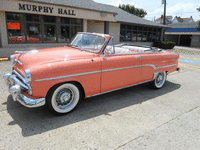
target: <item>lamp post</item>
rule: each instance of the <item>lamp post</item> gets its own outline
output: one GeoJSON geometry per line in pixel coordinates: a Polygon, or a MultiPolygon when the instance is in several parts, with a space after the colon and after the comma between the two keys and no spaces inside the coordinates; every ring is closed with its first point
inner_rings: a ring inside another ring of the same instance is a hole
{"type": "MultiPolygon", "coordinates": [[[[165,20],[166,22],[166,0],[162,0],[162,4],[164,4],[164,19],[163,17],[164,21],[163,19],[163,25],[167,24],[166,23],[165,20]]],[[[164,42],[164,38],[165,30],[163,30],[163,40],[164,42]]]]}

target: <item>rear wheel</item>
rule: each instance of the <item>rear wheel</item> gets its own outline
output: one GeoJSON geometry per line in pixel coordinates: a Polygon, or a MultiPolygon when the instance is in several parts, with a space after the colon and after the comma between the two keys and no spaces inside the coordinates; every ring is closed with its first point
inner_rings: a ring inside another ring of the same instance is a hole
{"type": "Polygon", "coordinates": [[[81,91],[78,85],[76,84],[70,83],[66,83],[61,85],[53,87],[49,92],[48,96],[47,97],[47,105],[48,107],[54,114],[59,115],[65,114],[71,111],[76,107],[78,103],[81,98],[81,91]]]}
{"type": "Polygon", "coordinates": [[[159,89],[163,87],[166,81],[167,76],[166,72],[162,72],[158,73],[158,74],[155,79],[151,82],[150,81],[150,85],[153,87],[151,88],[158,89],[159,89]]]}

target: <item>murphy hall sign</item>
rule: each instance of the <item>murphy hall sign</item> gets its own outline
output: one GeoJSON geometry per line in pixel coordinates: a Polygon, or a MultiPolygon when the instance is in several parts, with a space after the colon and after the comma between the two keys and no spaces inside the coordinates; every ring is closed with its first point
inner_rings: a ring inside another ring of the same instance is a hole
{"type": "Polygon", "coordinates": [[[58,14],[67,15],[71,15],[75,16],[76,15],[74,11],[75,10],[65,9],[59,8],[55,9],[54,7],[49,7],[37,5],[25,4],[23,4],[19,3],[19,10],[21,10],[35,12],[51,13],[53,13],[53,11],[57,11],[58,14]]]}

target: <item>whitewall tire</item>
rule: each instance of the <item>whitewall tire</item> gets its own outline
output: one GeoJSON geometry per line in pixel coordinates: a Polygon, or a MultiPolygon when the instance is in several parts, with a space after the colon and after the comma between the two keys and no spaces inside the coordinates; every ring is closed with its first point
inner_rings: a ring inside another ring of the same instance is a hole
{"type": "Polygon", "coordinates": [[[167,73],[165,72],[162,72],[158,73],[158,74],[155,79],[151,82],[150,83],[151,86],[155,89],[159,89],[163,87],[166,81],[167,75],[167,73]]]}
{"type": "Polygon", "coordinates": [[[64,83],[64,84],[57,86],[53,87],[50,91],[47,97],[47,105],[48,107],[54,114],[59,115],[65,114],[71,111],[76,107],[78,103],[81,98],[81,91],[78,85],[71,83],[64,83]]]}

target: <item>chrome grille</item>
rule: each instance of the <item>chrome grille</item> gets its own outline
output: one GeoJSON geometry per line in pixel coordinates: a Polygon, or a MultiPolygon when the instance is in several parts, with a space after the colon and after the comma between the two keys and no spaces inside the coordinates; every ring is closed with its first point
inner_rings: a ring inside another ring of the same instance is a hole
{"type": "Polygon", "coordinates": [[[27,85],[25,79],[20,75],[22,74],[20,74],[15,70],[13,70],[13,75],[15,75],[18,80],[22,83],[21,85],[21,87],[22,89],[28,93],[28,88],[29,90],[28,86],[29,87],[28,83],[27,85]],[[22,85],[24,85],[26,86],[22,86],[22,85]],[[26,87],[27,87],[27,88],[26,89],[26,87]]]}

